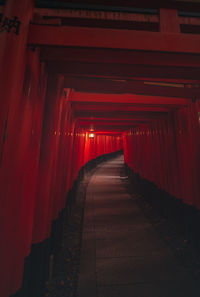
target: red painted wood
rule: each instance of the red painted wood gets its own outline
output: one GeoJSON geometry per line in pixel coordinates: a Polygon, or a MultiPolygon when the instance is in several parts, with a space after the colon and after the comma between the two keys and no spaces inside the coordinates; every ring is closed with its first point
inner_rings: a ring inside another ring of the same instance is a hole
{"type": "Polygon", "coordinates": [[[135,113],[146,112],[168,112],[169,110],[169,106],[161,106],[142,104],[143,105],[138,104],[134,104],[120,103],[117,104],[113,103],[107,103],[105,109],[105,105],[102,101],[102,103],[90,102],[90,105],[86,102],[72,102],[73,109],[75,113],[77,116],[81,116],[83,113],[86,117],[87,115],[91,117],[91,113],[94,114],[101,114],[103,111],[105,116],[109,116],[110,118],[115,117],[115,115],[120,117],[123,118],[123,116],[127,116],[135,115],[135,113]],[[104,113],[107,112],[107,114],[104,113]]]}
{"type": "Polygon", "coordinates": [[[127,30],[107,29],[75,27],[62,27],[31,25],[29,33],[29,44],[44,45],[74,46],[79,47],[96,47],[103,48],[122,49],[156,51],[187,53],[200,53],[200,38],[198,35],[188,34],[164,33],[127,30]]]}
{"type": "MultiPolygon", "coordinates": [[[[43,46],[41,49],[41,59],[45,61],[55,61],[70,62],[75,61],[79,62],[100,63],[109,63],[141,65],[160,65],[160,66],[199,67],[200,65],[200,55],[179,53],[180,54],[175,53],[144,51],[118,50],[107,49],[103,48],[85,48],[73,47],[43,46]]],[[[120,73],[117,74],[120,75],[120,73]]]]}
{"type": "Polygon", "coordinates": [[[23,261],[27,251],[27,244],[23,248],[24,242],[24,230],[17,229],[21,225],[20,216],[23,212],[23,208],[25,204],[23,195],[25,190],[23,186],[26,179],[22,170],[29,156],[28,148],[30,144],[30,122],[33,117],[33,113],[31,108],[34,108],[33,97],[29,98],[25,97],[22,92],[26,59],[26,52],[28,28],[33,10],[33,1],[26,1],[22,0],[16,1],[12,0],[8,0],[5,7],[2,22],[0,38],[0,92],[1,96],[0,105],[0,183],[1,190],[0,227],[1,240],[0,255],[0,272],[1,278],[0,283],[0,295],[7,297],[14,293],[21,285],[23,270],[23,261]],[[12,20],[16,16],[21,22],[19,36],[13,27],[10,34],[3,25],[3,21],[12,20]],[[27,105],[30,98],[30,107],[27,105]],[[13,247],[16,247],[16,252],[13,251],[13,247]],[[19,205],[22,205],[22,209],[19,209],[19,205]],[[29,120],[26,113],[30,115],[29,120]]]}
{"type": "Polygon", "coordinates": [[[120,80],[131,79],[134,77],[143,78],[151,78],[172,79],[199,80],[199,69],[195,67],[176,67],[166,66],[168,67],[149,65],[135,65],[133,68],[133,65],[124,64],[102,63],[103,64],[95,63],[76,63],[78,62],[69,63],[59,62],[49,62],[49,71],[61,73],[65,74],[67,84],[69,77],[79,77],[80,80],[84,78],[84,76],[93,77],[116,79],[120,80]]]}
{"type": "MultiPolygon", "coordinates": [[[[156,9],[161,7],[165,8],[169,8],[178,9],[189,11],[200,11],[200,4],[191,0],[183,0],[181,1],[177,0],[173,0],[163,1],[161,2],[156,0],[152,0],[150,3],[149,0],[142,0],[139,2],[136,0],[127,0],[125,3],[124,0],[87,0],[87,4],[94,5],[104,5],[106,10],[106,6],[111,6],[116,7],[114,6],[121,7],[129,9],[127,8],[136,8],[134,7],[141,8],[147,8],[147,6],[150,10],[152,8],[156,9]]],[[[76,3],[84,5],[86,1],[84,0],[59,0],[62,2],[67,2],[76,3]]]]}
{"type": "Polygon", "coordinates": [[[160,188],[164,190],[179,199],[182,199],[184,203],[195,206],[199,210],[199,193],[200,189],[197,179],[199,175],[199,155],[200,141],[199,143],[200,128],[198,120],[198,107],[196,103],[192,103],[187,107],[183,108],[157,120],[152,122],[151,126],[144,128],[139,127],[131,130],[124,134],[124,144],[125,160],[132,169],[143,177],[155,183],[160,188]]]}
{"type": "Polygon", "coordinates": [[[150,15],[146,14],[138,13],[118,12],[118,13],[110,11],[98,11],[94,10],[74,9],[59,9],[39,8],[35,8],[34,12],[42,16],[49,17],[49,18],[53,17],[60,18],[73,18],[77,19],[77,23],[79,18],[80,19],[101,20],[112,20],[116,21],[141,22],[158,22],[159,20],[158,16],[154,14],[150,15]]]}
{"type": "Polygon", "coordinates": [[[60,212],[65,206],[67,196],[83,165],[101,155],[113,152],[122,148],[122,136],[126,163],[143,177],[155,183],[160,187],[185,203],[200,209],[199,168],[199,104],[189,99],[199,99],[200,36],[179,34],[177,12],[161,9],[161,33],[145,32],[129,30],[59,27],[30,25],[29,43],[35,46],[27,49],[27,33],[32,10],[31,1],[27,2],[9,0],[4,13],[9,17],[16,15],[22,19],[21,31],[19,36],[4,32],[0,33],[0,65],[2,70],[0,74],[1,114],[0,120],[1,146],[3,153],[0,176],[1,194],[1,235],[2,241],[0,254],[1,260],[0,272],[3,283],[0,290],[0,295],[7,297],[16,292],[21,285],[25,257],[30,253],[31,243],[40,243],[50,236],[52,222],[58,218],[60,212]],[[183,84],[180,88],[143,84],[147,82],[169,82],[183,84]],[[37,47],[43,45],[41,57],[37,47]],[[89,137],[90,132],[94,132],[94,138],[89,137]],[[46,96],[47,75],[49,76],[46,96]]]}
{"type": "Polygon", "coordinates": [[[33,229],[33,243],[37,243],[41,242],[50,236],[51,225],[53,214],[53,209],[54,189],[55,177],[57,162],[58,147],[59,135],[59,125],[62,105],[61,94],[63,79],[63,77],[59,75],[51,75],[48,80],[48,85],[46,101],[45,106],[45,111],[43,121],[42,142],[40,156],[39,171],[37,191],[35,210],[34,224],[33,229]]]}
{"type": "MultiPolygon", "coordinates": [[[[83,19],[96,20],[100,23],[105,20],[116,21],[114,22],[121,21],[119,22],[127,21],[125,22],[159,23],[159,16],[155,14],[132,13],[128,12],[107,12],[99,10],[98,13],[94,10],[90,10],[90,11],[82,9],[65,9],[35,8],[34,10],[35,14],[39,15],[42,19],[43,16],[48,17],[48,21],[61,21],[61,19],[67,19],[65,18],[76,19],[78,23],[78,19],[83,19]]],[[[178,23],[182,24],[199,25],[200,21],[198,18],[192,17],[185,17],[183,16],[178,18],[178,23]]],[[[162,9],[160,10],[176,11],[178,11],[174,9],[162,9]]],[[[178,14],[175,14],[176,19],[178,14]]],[[[1,6],[0,11],[1,13],[1,6]]],[[[171,13],[170,16],[171,18],[171,13]]],[[[173,13],[172,16],[173,18],[173,13]]]]}
{"type": "MultiPolygon", "coordinates": [[[[20,199],[21,200],[14,223],[16,230],[17,236],[15,248],[15,254],[16,258],[12,265],[16,267],[21,267],[23,273],[23,260],[30,254],[32,239],[32,232],[34,216],[36,193],[38,174],[42,125],[44,102],[46,91],[46,75],[43,68],[45,66],[40,64],[39,59],[39,50],[33,51],[29,49],[26,70],[27,75],[24,84],[24,90],[21,102],[19,120],[20,124],[19,129],[16,133],[21,146],[18,152],[21,157],[20,168],[20,182],[21,184],[19,193],[20,199]]],[[[14,278],[14,286],[17,287],[19,280],[15,275],[14,278]]],[[[17,151],[16,146],[14,151],[17,151]]]]}
{"type": "Polygon", "coordinates": [[[83,93],[72,91],[72,93],[70,99],[71,102],[84,102],[91,103],[89,102],[106,103],[111,103],[136,104],[149,104],[150,106],[155,105],[174,105],[179,106],[188,104],[188,100],[183,98],[176,98],[156,96],[147,96],[128,94],[109,94],[87,93],[83,93]]]}
{"type": "Polygon", "coordinates": [[[160,11],[160,30],[161,32],[170,33],[180,33],[180,26],[179,22],[178,11],[174,9],[167,9],[161,8],[160,11]]]}
{"type": "Polygon", "coordinates": [[[73,88],[78,91],[82,92],[105,93],[119,94],[122,93],[137,94],[158,96],[186,98],[190,99],[195,97],[196,98],[200,97],[200,84],[193,87],[189,88],[182,84],[171,84],[171,86],[165,86],[153,85],[154,82],[146,82],[130,80],[110,79],[105,79],[97,78],[99,79],[91,78],[78,77],[76,78],[67,78],[65,81],[65,87],[73,88]]]}

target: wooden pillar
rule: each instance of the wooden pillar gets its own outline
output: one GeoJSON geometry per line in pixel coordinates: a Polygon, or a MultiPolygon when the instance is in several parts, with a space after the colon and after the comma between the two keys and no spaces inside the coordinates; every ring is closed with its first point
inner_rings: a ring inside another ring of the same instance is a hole
{"type": "Polygon", "coordinates": [[[62,106],[61,97],[61,92],[63,85],[63,79],[62,75],[54,75],[50,74],[48,78],[48,82],[46,99],[44,111],[40,155],[38,176],[36,194],[32,239],[31,262],[30,293],[30,297],[42,296],[44,290],[45,282],[48,278],[48,268],[50,257],[50,243],[52,219],[55,177],[55,172],[57,163],[58,155],[59,131],[62,106]]]}
{"type": "Polygon", "coordinates": [[[21,127],[20,104],[22,99],[22,95],[26,57],[27,38],[28,34],[29,26],[33,11],[34,1],[30,0],[7,0],[5,7],[3,16],[0,25],[0,180],[1,194],[0,203],[1,207],[0,212],[0,232],[1,236],[0,259],[0,273],[1,277],[0,282],[0,295],[6,297],[14,293],[20,288],[23,272],[23,259],[20,267],[14,267],[17,255],[15,255],[15,248],[19,222],[18,211],[21,205],[21,181],[22,173],[20,166],[23,159],[23,153],[21,149],[20,134],[19,127],[21,127]]]}
{"type": "Polygon", "coordinates": [[[5,130],[9,130],[11,119],[15,114],[21,97],[24,77],[25,63],[27,41],[29,26],[33,11],[33,0],[8,0],[5,7],[4,14],[1,21],[0,28],[0,94],[1,98],[0,119],[0,162],[3,163],[3,156],[6,149],[6,141],[8,132],[5,130]]]}
{"type": "Polygon", "coordinates": [[[50,225],[52,218],[52,201],[50,201],[51,193],[52,177],[54,174],[53,169],[56,156],[57,140],[59,131],[58,130],[59,127],[58,124],[60,113],[61,93],[63,78],[61,75],[50,75],[48,81],[47,96],[46,100],[44,116],[43,123],[43,127],[41,149],[40,155],[39,172],[37,194],[35,212],[35,217],[33,229],[33,243],[37,243],[41,242],[50,236],[50,225]]]}

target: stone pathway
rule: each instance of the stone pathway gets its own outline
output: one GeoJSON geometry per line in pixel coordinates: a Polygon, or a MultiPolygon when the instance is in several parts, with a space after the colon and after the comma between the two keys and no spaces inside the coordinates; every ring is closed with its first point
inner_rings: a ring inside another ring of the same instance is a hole
{"type": "Polygon", "coordinates": [[[78,297],[174,297],[200,297],[200,291],[197,283],[187,269],[179,263],[172,252],[158,234],[139,206],[136,199],[128,193],[124,185],[123,157],[118,157],[115,159],[107,162],[100,165],[91,178],[87,190],[84,215],[80,271],[78,285],[78,297]]]}

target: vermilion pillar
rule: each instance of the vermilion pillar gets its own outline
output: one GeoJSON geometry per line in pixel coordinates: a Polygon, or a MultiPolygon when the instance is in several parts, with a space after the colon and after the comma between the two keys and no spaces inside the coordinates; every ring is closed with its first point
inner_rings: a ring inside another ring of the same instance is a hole
{"type": "Polygon", "coordinates": [[[50,241],[53,206],[55,179],[56,174],[55,173],[58,156],[59,131],[62,107],[62,102],[61,97],[63,85],[63,77],[60,75],[54,74],[56,75],[49,75],[48,80],[47,92],[43,118],[43,126],[42,133],[40,154],[38,175],[36,191],[36,197],[34,213],[34,218],[32,238],[31,263],[31,269],[30,288],[31,296],[39,296],[43,294],[44,284],[48,277],[48,266],[50,254],[50,241]]]}
{"type": "Polygon", "coordinates": [[[72,114],[71,107],[71,103],[67,102],[66,106],[67,114],[65,121],[64,127],[64,141],[62,145],[63,149],[63,155],[62,159],[63,165],[63,173],[61,187],[62,206],[63,209],[66,205],[66,199],[68,186],[67,183],[68,172],[67,168],[68,168],[69,159],[70,141],[71,135],[69,135],[70,127],[72,120],[72,114]]]}
{"type": "Polygon", "coordinates": [[[5,130],[10,128],[11,123],[11,119],[16,113],[19,102],[21,96],[24,77],[25,63],[25,54],[26,50],[29,25],[33,12],[33,0],[7,0],[3,17],[0,26],[0,91],[1,97],[0,120],[0,142],[1,146],[0,155],[0,161],[3,162],[3,154],[6,149],[5,141],[7,133],[5,130]],[[9,116],[9,121],[6,120],[9,116]]]}
{"type": "Polygon", "coordinates": [[[33,243],[40,243],[47,239],[50,235],[52,216],[52,211],[53,203],[52,199],[54,196],[52,185],[54,184],[55,173],[54,170],[56,167],[57,153],[58,147],[59,129],[60,125],[59,124],[61,116],[60,106],[61,104],[61,93],[63,81],[63,77],[60,75],[50,75],[48,82],[47,96],[46,100],[44,117],[43,122],[43,128],[41,148],[40,156],[39,171],[37,190],[36,204],[35,209],[35,216],[33,230],[33,243]]]}
{"type": "Polygon", "coordinates": [[[68,125],[71,114],[69,103],[65,97],[63,95],[62,102],[62,115],[60,124],[59,135],[59,144],[58,159],[56,171],[56,175],[54,191],[54,200],[53,215],[53,219],[55,220],[59,217],[59,212],[64,208],[65,204],[66,196],[66,192],[64,191],[63,193],[63,184],[66,189],[67,178],[67,174],[66,176],[68,164],[68,146],[69,146],[67,134],[69,129],[68,125]]]}
{"type": "Polygon", "coordinates": [[[17,267],[15,266],[16,262],[16,256],[15,251],[19,220],[19,210],[21,205],[22,175],[21,165],[24,157],[23,153],[25,148],[19,139],[23,139],[21,122],[26,120],[21,113],[21,104],[24,100],[22,94],[24,75],[26,60],[26,51],[28,30],[33,11],[33,0],[8,0],[6,3],[3,17],[0,26],[0,184],[1,190],[0,207],[0,234],[1,238],[0,257],[0,270],[1,280],[0,289],[1,287],[0,296],[7,297],[14,293],[20,288],[23,271],[23,259],[17,267]]]}
{"type": "Polygon", "coordinates": [[[73,162],[72,164],[73,157],[74,141],[75,141],[76,121],[72,119],[70,125],[70,132],[69,130],[70,135],[69,142],[68,159],[68,165],[67,182],[67,192],[71,190],[72,186],[72,182],[73,182],[72,178],[73,162]]]}

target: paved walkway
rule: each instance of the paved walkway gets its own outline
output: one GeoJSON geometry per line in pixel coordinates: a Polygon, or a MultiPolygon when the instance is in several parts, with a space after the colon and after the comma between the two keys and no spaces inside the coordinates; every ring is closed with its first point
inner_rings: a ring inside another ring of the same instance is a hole
{"type": "Polygon", "coordinates": [[[172,253],[156,232],[151,224],[137,205],[136,201],[127,192],[122,182],[121,175],[123,179],[123,157],[117,157],[117,158],[100,165],[90,181],[88,186],[84,218],[81,257],[81,266],[79,280],[79,296],[82,297],[184,297],[199,297],[200,293],[188,271],[177,262],[172,253]]]}

